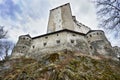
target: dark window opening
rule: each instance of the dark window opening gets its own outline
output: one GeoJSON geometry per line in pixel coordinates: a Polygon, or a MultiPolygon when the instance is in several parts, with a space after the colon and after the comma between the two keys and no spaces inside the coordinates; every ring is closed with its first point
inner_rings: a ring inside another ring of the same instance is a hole
{"type": "Polygon", "coordinates": [[[35,48],[35,46],[32,47],[35,48]]]}
{"type": "Polygon", "coordinates": [[[99,35],[99,33],[96,34],[99,35]]]}
{"type": "Polygon", "coordinates": [[[25,38],[22,39],[25,40],[25,38]]]}
{"type": "Polygon", "coordinates": [[[72,35],[75,36],[75,34],[72,35]]]}
{"type": "Polygon", "coordinates": [[[89,43],[91,42],[89,41],[88,41],[89,43]]]}
{"type": "Polygon", "coordinates": [[[71,43],[74,43],[74,40],[71,40],[71,43]]]}
{"type": "Polygon", "coordinates": [[[25,48],[24,45],[23,48],[25,48]]]}
{"type": "Polygon", "coordinates": [[[48,43],[44,43],[44,46],[48,45],[46,44],[48,43]]]}
{"type": "Polygon", "coordinates": [[[91,49],[93,49],[91,45],[90,48],[91,49]]]}
{"type": "Polygon", "coordinates": [[[59,36],[59,34],[56,35],[59,36]]]}
{"type": "Polygon", "coordinates": [[[60,43],[60,40],[55,41],[58,43],[60,43]]]}
{"type": "Polygon", "coordinates": [[[92,37],[92,35],[89,36],[92,37]]]}
{"type": "Polygon", "coordinates": [[[47,39],[49,37],[44,37],[47,39]]]}

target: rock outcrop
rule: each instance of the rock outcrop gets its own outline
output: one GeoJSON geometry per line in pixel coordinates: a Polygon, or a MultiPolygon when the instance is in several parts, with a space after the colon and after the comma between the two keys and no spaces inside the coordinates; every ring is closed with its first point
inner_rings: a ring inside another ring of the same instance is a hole
{"type": "Polygon", "coordinates": [[[120,62],[118,61],[114,61],[109,58],[106,58],[102,56],[101,57],[96,56],[92,56],[84,55],[80,53],[77,53],[68,52],[64,53],[55,53],[44,56],[41,57],[41,60],[38,61],[33,59],[28,58],[24,58],[24,57],[18,59],[14,59],[7,61],[3,63],[0,64],[5,66],[4,67],[8,66],[9,64],[9,67],[5,69],[0,70],[0,80],[120,80],[120,62]]]}

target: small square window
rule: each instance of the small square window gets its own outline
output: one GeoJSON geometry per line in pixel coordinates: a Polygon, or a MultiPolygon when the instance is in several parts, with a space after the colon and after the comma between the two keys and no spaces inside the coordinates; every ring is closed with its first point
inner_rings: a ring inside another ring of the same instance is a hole
{"type": "Polygon", "coordinates": [[[93,49],[91,45],[90,48],[91,49],[93,49]]]}
{"type": "Polygon", "coordinates": [[[48,44],[46,43],[42,44],[45,46],[48,44]]]}
{"type": "Polygon", "coordinates": [[[45,37],[46,40],[48,37],[45,37]]]}
{"type": "Polygon", "coordinates": [[[75,36],[75,34],[72,35],[75,36]]]}
{"type": "Polygon", "coordinates": [[[32,47],[35,48],[35,46],[32,47]]]}
{"type": "Polygon", "coordinates": [[[92,35],[89,36],[92,37],[92,35]]]}
{"type": "Polygon", "coordinates": [[[59,34],[56,35],[59,36],[59,34]]]}
{"type": "Polygon", "coordinates": [[[60,43],[60,40],[55,41],[58,43],[60,43]]]}
{"type": "Polygon", "coordinates": [[[71,43],[74,43],[74,40],[71,40],[71,43]]]}
{"type": "Polygon", "coordinates": [[[24,36],[23,39],[24,40],[25,40],[24,36]]]}

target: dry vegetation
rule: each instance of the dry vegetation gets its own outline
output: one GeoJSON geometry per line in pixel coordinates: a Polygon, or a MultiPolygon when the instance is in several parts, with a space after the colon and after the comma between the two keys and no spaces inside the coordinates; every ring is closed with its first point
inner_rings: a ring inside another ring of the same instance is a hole
{"type": "Polygon", "coordinates": [[[33,59],[24,58],[12,60],[6,61],[3,63],[1,63],[2,66],[7,68],[1,70],[0,73],[0,80],[120,80],[120,71],[119,66],[120,68],[120,62],[117,62],[110,59],[94,57],[83,55],[81,55],[77,56],[72,54],[74,53],[70,52],[66,52],[68,53],[56,53],[44,56],[41,61],[37,61],[33,59]]]}

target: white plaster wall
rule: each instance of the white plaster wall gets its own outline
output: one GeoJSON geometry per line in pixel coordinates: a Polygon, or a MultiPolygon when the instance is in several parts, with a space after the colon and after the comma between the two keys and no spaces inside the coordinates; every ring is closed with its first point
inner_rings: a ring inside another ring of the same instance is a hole
{"type": "Polygon", "coordinates": [[[86,38],[82,35],[76,33],[68,32],[59,32],[61,33],[51,34],[51,35],[38,38],[34,39],[33,40],[32,44],[31,49],[29,52],[30,57],[31,56],[40,55],[44,55],[53,53],[60,52],[66,50],[68,50],[78,52],[85,53],[89,54],[89,50],[88,45],[86,38]],[[47,43],[46,46],[42,45],[46,42],[47,43]],[[60,40],[60,43],[55,42],[58,40],[60,40]],[[71,43],[71,40],[74,40],[74,43],[71,43]],[[77,43],[80,42],[81,42],[81,44],[77,43]],[[34,45],[34,49],[33,47],[34,45]],[[47,37],[49,38],[46,38],[47,37]]]}
{"type": "Polygon", "coordinates": [[[62,32],[55,34],[50,34],[52,35],[42,37],[35,39],[33,39],[31,49],[32,51],[35,50],[33,51],[45,49],[47,50],[47,48],[51,48],[57,46],[62,45],[66,43],[66,34],[68,33],[64,32],[62,32]],[[57,43],[58,40],[60,40],[60,43],[57,43]],[[44,43],[46,43],[46,46],[44,46],[44,43]],[[33,47],[34,45],[34,49],[33,47]]]}

